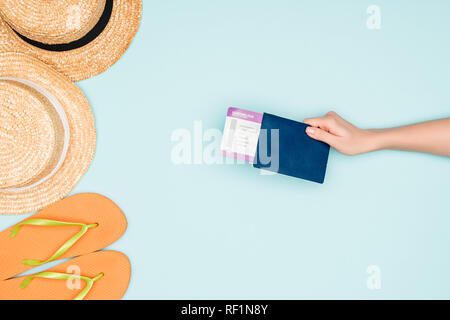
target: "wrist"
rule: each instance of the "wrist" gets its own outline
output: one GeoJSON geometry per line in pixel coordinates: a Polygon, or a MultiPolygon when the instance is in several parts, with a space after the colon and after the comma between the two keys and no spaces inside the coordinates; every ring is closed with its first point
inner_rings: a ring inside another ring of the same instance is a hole
{"type": "Polygon", "coordinates": [[[369,151],[376,151],[384,149],[388,148],[387,147],[386,130],[384,129],[371,129],[367,130],[364,131],[366,131],[368,136],[369,144],[371,146],[371,150],[369,151]]]}

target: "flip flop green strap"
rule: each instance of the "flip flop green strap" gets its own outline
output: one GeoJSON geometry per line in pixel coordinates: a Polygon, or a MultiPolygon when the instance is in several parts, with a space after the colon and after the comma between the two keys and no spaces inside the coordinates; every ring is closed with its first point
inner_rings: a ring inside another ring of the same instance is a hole
{"type": "Polygon", "coordinates": [[[35,278],[40,278],[60,280],[67,280],[71,279],[82,280],[86,282],[86,286],[73,300],[83,300],[93,286],[95,281],[99,279],[104,276],[104,273],[101,273],[93,278],[90,278],[82,276],[70,274],[61,273],[53,272],[42,272],[37,274],[36,274],[26,278],[21,284],[21,289],[25,289],[31,282],[35,278]]]}
{"type": "Polygon", "coordinates": [[[98,223],[88,225],[81,223],[71,223],[52,220],[42,219],[31,219],[20,223],[13,229],[10,235],[11,238],[14,238],[17,234],[22,226],[28,225],[37,226],[80,226],[81,230],[73,236],[56,251],[51,257],[44,261],[27,259],[22,261],[23,264],[30,266],[39,266],[57,259],[70,249],[90,228],[94,228],[98,226],[98,223]]]}

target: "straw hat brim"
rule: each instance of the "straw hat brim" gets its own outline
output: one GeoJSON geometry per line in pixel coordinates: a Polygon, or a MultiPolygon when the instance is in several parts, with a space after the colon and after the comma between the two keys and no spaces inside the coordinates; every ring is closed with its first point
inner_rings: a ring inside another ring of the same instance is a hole
{"type": "Polygon", "coordinates": [[[142,11],[142,4],[141,0],[113,0],[113,6],[110,19],[104,30],[93,40],[80,48],[66,51],[52,51],[39,48],[25,41],[2,19],[0,19],[0,52],[11,52],[24,53],[39,59],[66,76],[73,81],[80,81],[102,73],[119,60],[130,45],[139,27],[142,11]]]}
{"type": "Polygon", "coordinates": [[[46,181],[27,190],[18,192],[0,191],[0,214],[22,214],[36,211],[68,195],[90,166],[95,152],[96,135],[94,117],[88,102],[82,91],[66,77],[37,59],[23,54],[15,53],[0,54],[0,77],[10,77],[28,80],[45,89],[57,99],[64,109],[70,127],[70,142],[66,157],[60,169],[46,181]]]}

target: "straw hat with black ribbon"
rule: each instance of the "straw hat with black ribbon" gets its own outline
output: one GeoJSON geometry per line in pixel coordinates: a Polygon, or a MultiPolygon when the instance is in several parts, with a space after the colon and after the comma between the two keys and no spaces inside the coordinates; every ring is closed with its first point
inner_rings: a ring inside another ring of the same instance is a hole
{"type": "Polygon", "coordinates": [[[139,27],[142,10],[141,0],[60,0],[56,1],[16,0],[0,0],[0,52],[12,52],[24,53],[37,58],[51,66],[74,81],[83,80],[101,73],[115,63],[127,49],[139,27]]]}
{"type": "Polygon", "coordinates": [[[96,136],[93,115],[88,102],[80,89],[66,77],[37,59],[20,53],[0,54],[0,214],[18,214],[36,211],[66,196],[73,188],[87,170],[94,156],[96,136]]]}

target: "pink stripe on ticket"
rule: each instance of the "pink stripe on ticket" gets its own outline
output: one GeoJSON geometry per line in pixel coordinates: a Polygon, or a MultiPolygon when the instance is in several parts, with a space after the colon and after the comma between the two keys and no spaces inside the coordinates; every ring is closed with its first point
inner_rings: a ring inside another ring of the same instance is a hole
{"type": "Polygon", "coordinates": [[[232,107],[231,106],[228,110],[227,116],[244,120],[260,123],[262,123],[263,114],[250,111],[232,107]]]}
{"type": "Polygon", "coordinates": [[[252,163],[254,162],[254,158],[255,157],[233,152],[229,152],[225,151],[222,150],[222,156],[235,159],[240,160],[247,162],[252,163]]]}

